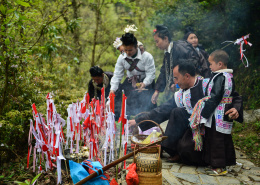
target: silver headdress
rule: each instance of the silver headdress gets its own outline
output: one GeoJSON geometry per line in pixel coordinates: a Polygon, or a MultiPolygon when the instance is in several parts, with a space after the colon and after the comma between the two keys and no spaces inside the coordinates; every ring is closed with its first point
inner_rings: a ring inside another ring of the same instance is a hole
{"type": "Polygon", "coordinates": [[[125,33],[131,33],[137,31],[138,28],[133,24],[134,25],[127,25],[127,26],[124,30],[125,33]]]}
{"type": "Polygon", "coordinates": [[[117,37],[113,44],[113,45],[117,50],[122,44],[122,42],[119,37],[117,37]]]}
{"type": "Polygon", "coordinates": [[[138,48],[139,46],[143,46],[143,43],[139,41],[137,41],[138,48]]]}

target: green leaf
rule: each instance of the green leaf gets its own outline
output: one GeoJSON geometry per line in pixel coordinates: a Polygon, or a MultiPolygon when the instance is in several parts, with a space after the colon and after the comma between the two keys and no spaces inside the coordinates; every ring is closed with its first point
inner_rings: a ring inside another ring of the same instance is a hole
{"type": "Polygon", "coordinates": [[[6,14],[9,14],[15,11],[14,9],[11,9],[7,10],[6,14]]]}
{"type": "Polygon", "coordinates": [[[1,3],[0,10],[2,13],[3,14],[5,15],[6,13],[6,7],[2,4],[1,3]]]}
{"type": "Polygon", "coordinates": [[[74,57],[73,60],[77,62],[78,64],[79,62],[79,61],[77,57],[74,57]]]}
{"type": "Polygon", "coordinates": [[[40,172],[38,175],[34,177],[31,183],[33,184],[39,177],[41,174],[40,172]]]}
{"type": "Polygon", "coordinates": [[[30,4],[29,3],[18,0],[16,2],[16,3],[22,6],[26,7],[30,7],[30,4]]]}
{"type": "Polygon", "coordinates": [[[5,29],[5,28],[2,24],[1,29],[3,32],[5,29]]]}
{"type": "Polygon", "coordinates": [[[20,16],[18,12],[16,11],[15,10],[15,15],[18,20],[20,16]]]}
{"type": "Polygon", "coordinates": [[[10,43],[10,42],[9,38],[6,38],[5,41],[5,45],[9,45],[10,43]]]}
{"type": "Polygon", "coordinates": [[[21,185],[28,185],[26,183],[17,181],[15,181],[13,182],[21,185]]]}

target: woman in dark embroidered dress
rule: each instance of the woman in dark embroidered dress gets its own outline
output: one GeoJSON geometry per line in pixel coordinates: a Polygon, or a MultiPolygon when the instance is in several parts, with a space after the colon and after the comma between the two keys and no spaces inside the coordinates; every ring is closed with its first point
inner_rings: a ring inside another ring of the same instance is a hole
{"type": "Polygon", "coordinates": [[[91,77],[92,79],[89,81],[88,86],[88,91],[90,98],[90,102],[91,100],[91,99],[95,97],[97,100],[97,97],[100,101],[101,97],[101,88],[104,87],[105,87],[105,97],[107,98],[108,94],[109,96],[110,85],[110,81],[113,75],[113,73],[111,72],[103,72],[103,71],[100,67],[96,66],[92,67],[91,67],[89,71],[90,71],[91,77]]]}

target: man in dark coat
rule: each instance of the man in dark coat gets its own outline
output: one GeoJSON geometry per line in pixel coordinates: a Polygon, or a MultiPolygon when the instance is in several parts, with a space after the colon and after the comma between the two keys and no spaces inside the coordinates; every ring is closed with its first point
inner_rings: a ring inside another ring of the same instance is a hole
{"type": "MultiPolygon", "coordinates": [[[[189,119],[195,105],[200,99],[204,97],[203,87],[205,86],[205,80],[195,76],[195,66],[190,62],[182,62],[173,68],[173,72],[175,83],[178,83],[181,89],[177,91],[172,99],[147,113],[140,115],[133,120],[128,121],[130,126],[131,126],[144,120],[152,120],[160,124],[161,123],[169,119],[165,134],[169,138],[162,142],[162,150],[166,151],[171,156],[168,160],[171,162],[176,162],[179,158],[177,146],[178,146],[178,142],[183,136],[187,129],[189,129],[189,119]]],[[[152,123],[147,122],[143,122],[139,126],[142,131],[146,130],[154,126],[152,123]]],[[[232,119],[236,119],[240,113],[234,108],[228,112],[232,119]]],[[[238,102],[241,103],[241,99],[238,98],[238,102]]]]}
{"type": "Polygon", "coordinates": [[[90,98],[90,102],[94,96],[97,100],[97,97],[100,101],[101,97],[101,90],[104,86],[105,88],[105,98],[107,98],[109,94],[110,90],[110,81],[113,76],[113,73],[111,72],[103,72],[103,71],[100,67],[96,66],[93,66],[95,67],[91,67],[89,71],[90,71],[91,77],[92,79],[89,81],[88,86],[88,91],[90,98]]]}

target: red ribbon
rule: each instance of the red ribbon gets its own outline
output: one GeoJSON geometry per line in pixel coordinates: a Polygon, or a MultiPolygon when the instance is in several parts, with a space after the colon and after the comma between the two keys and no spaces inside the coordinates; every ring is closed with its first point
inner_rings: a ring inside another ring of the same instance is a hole
{"type": "Polygon", "coordinates": [[[61,133],[65,143],[66,143],[66,141],[64,135],[63,129],[61,125],[61,133]]]}
{"type": "Polygon", "coordinates": [[[114,93],[110,93],[109,97],[110,95],[109,99],[110,97],[110,112],[111,110],[114,114],[114,102],[115,94],[114,93]]]}
{"type": "Polygon", "coordinates": [[[83,115],[86,111],[86,102],[84,106],[82,102],[81,104],[81,112],[83,115]]]}
{"type": "Polygon", "coordinates": [[[124,135],[124,127],[127,121],[127,119],[125,117],[125,111],[126,103],[125,105],[127,97],[126,98],[125,94],[123,94],[122,101],[121,117],[120,121],[123,123],[121,123],[122,125],[122,135],[124,135]]]}
{"type": "Polygon", "coordinates": [[[29,162],[31,150],[31,146],[28,146],[28,150],[27,161],[27,170],[29,167],[29,162]]]}
{"type": "Polygon", "coordinates": [[[49,104],[49,108],[50,108],[48,112],[49,114],[48,115],[50,120],[52,121],[53,110],[52,103],[49,104]]]}
{"type": "Polygon", "coordinates": [[[88,128],[90,128],[90,116],[88,116],[84,122],[83,124],[83,128],[84,130],[88,128]]]}
{"type": "Polygon", "coordinates": [[[71,133],[73,130],[72,118],[70,116],[70,123],[71,133]]]}
{"type": "Polygon", "coordinates": [[[34,112],[36,116],[37,117],[38,117],[37,110],[34,102],[32,105],[32,107],[34,112]]]}
{"type": "Polygon", "coordinates": [[[247,45],[248,43],[246,39],[245,40],[243,35],[242,38],[245,44],[247,45]]]}
{"type": "Polygon", "coordinates": [[[53,155],[54,153],[54,156],[56,151],[54,145],[55,147],[56,139],[56,134],[54,134],[53,145],[53,155]]]}
{"type": "Polygon", "coordinates": [[[98,99],[96,102],[96,115],[100,115],[100,103],[98,99]]]}
{"type": "Polygon", "coordinates": [[[79,123],[80,131],[80,141],[82,138],[82,128],[80,124],[79,123]]]}
{"type": "Polygon", "coordinates": [[[38,124],[39,129],[41,133],[43,139],[45,143],[46,145],[47,143],[45,136],[41,127],[41,124],[38,124]]]}

